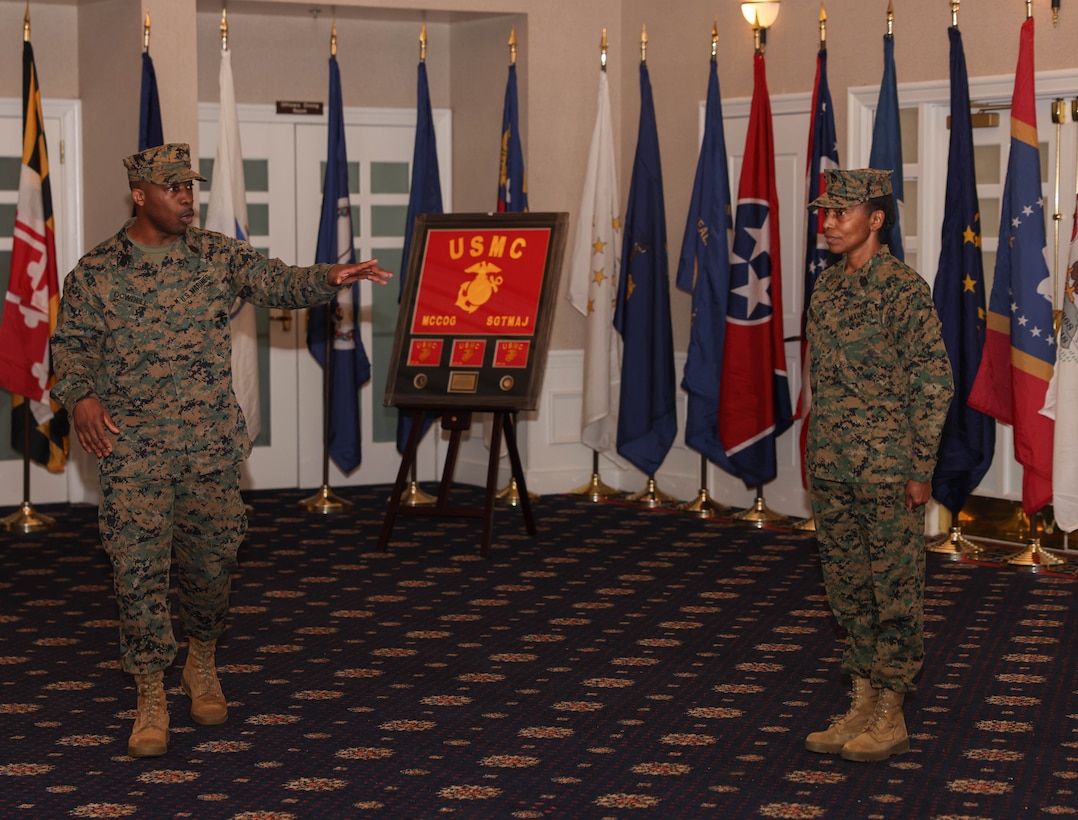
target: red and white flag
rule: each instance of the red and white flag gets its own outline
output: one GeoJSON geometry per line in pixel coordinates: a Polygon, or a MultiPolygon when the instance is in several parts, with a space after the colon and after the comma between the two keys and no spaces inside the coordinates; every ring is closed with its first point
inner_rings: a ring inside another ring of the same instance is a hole
{"type": "Polygon", "coordinates": [[[66,458],[66,414],[50,400],[51,373],[49,343],[57,321],[59,294],[52,204],[41,98],[31,43],[24,41],[23,65],[24,133],[18,203],[16,209],[9,284],[0,325],[0,386],[13,394],[13,426],[15,443],[22,442],[23,414],[29,409],[34,418],[29,446],[31,458],[54,471],[62,471],[66,458]],[[56,414],[65,416],[50,424],[56,414]]]}

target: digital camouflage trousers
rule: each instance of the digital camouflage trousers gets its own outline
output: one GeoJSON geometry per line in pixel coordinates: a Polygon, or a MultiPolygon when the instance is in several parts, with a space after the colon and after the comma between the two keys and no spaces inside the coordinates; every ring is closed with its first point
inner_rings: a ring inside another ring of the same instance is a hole
{"type": "Polygon", "coordinates": [[[905,507],[905,483],[843,483],[812,478],[810,490],[822,570],[828,601],[839,624],[847,633],[841,671],[870,679],[873,686],[905,693],[915,691],[914,679],[924,663],[924,627],[923,612],[925,577],[924,506],[908,512],[905,507]]]}
{"type": "Polygon", "coordinates": [[[239,487],[237,467],[225,471],[175,480],[102,476],[102,500],[99,516],[101,538],[112,565],[120,625],[121,667],[128,673],[142,674],[167,668],[176,657],[177,644],[172,625],[170,598],[170,572],[174,559],[180,622],[186,634],[201,640],[216,640],[225,630],[232,573],[236,566],[236,556],[248,525],[239,487]]]}

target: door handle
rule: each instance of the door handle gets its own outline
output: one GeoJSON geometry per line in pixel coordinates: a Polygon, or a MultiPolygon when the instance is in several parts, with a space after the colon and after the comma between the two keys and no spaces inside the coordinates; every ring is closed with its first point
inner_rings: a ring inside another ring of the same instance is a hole
{"type": "Polygon", "coordinates": [[[271,312],[269,316],[269,321],[277,321],[281,322],[282,330],[285,332],[290,332],[292,325],[292,316],[290,311],[281,310],[279,315],[275,315],[271,312]]]}

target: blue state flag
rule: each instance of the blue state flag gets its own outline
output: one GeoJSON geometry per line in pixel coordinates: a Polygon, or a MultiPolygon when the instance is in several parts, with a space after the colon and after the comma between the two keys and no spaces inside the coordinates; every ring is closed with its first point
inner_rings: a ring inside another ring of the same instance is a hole
{"type": "Polygon", "coordinates": [[[933,295],[952,369],[955,393],[943,430],[937,463],[932,482],[933,496],[957,518],[968,497],[981,481],[991,464],[995,445],[995,420],[967,404],[981,360],[985,339],[986,295],[981,249],[981,230],[973,155],[973,141],[967,73],[961,34],[955,26],[949,30],[951,87],[949,159],[940,257],[933,295]]]}
{"type": "MultiPolygon", "coordinates": [[[[808,423],[812,401],[809,374],[810,361],[806,333],[808,310],[817,278],[822,271],[837,261],[838,257],[830,251],[825,238],[823,226],[824,209],[809,208],[806,217],[806,248],[803,287],[803,306],[801,316],[801,388],[795,417],[802,420],[799,445],[803,481],[807,484],[805,465],[808,423]]],[[[809,133],[807,174],[806,179],[806,203],[810,203],[825,192],[824,170],[838,168],[839,162],[833,107],[827,79],[827,55],[825,47],[818,51],[816,80],[814,87],[812,120],[809,133]]]]}
{"type": "Polygon", "coordinates": [[[730,270],[729,242],[732,224],[729,175],[716,58],[711,58],[707,93],[704,132],[676,277],[677,287],[692,294],[691,328],[686,362],[681,385],[688,395],[685,428],[685,444],[729,472],[733,471],[718,435],[718,413],[730,270]]]}
{"type": "MultiPolygon", "coordinates": [[[[420,62],[418,68],[417,103],[417,120],[413,156],[410,196],[406,218],[400,284],[402,292],[408,269],[416,217],[422,213],[442,213],[443,209],[436,141],[426,66],[425,62],[420,62]]],[[[398,410],[397,447],[399,453],[404,453],[411,430],[411,412],[398,410]]],[[[427,413],[424,417],[422,436],[437,417],[437,413],[427,413]]]]}
{"type": "Polygon", "coordinates": [[[641,107],[637,146],[632,172],[623,239],[620,276],[613,324],[623,340],[623,353],[617,439],[617,452],[650,477],[656,473],[673,443],[677,430],[675,393],[676,389],[670,309],[665,215],[660,158],[655,113],[647,64],[640,62],[641,107]]]}
{"type": "MultiPolygon", "coordinates": [[[[307,335],[308,347],[321,366],[326,367],[326,350],[327,336],[331,337],[332,353],[329,363],[328,453],[343,472],[350,473],[361,463],[359,387],[370,379],[370,364],[360,337],[358,283],[341,290],[329,305],[311,309],[307,335]]],[[[329,264],[355,262],[349,194],[348,171],[339,67],[335,56],[329,60],[330,71],[328,143],[322,206],[315,262],[329,264]]]]}
{"type": "Polygon", "coordinates": [[[890,231],[880,235],[881,242],[887,245],[894,256],[900,260],[904,260],[902,233],[902,222],[904,197],[903,188],[903,166],[896,70],[894,59],[894,36],[888,33],[884,38],[884,71],[878,99],[869,164],[871,168],[893,171],[892,180],[892,189],[896,207],[896,220],[890,231]]]}
{"type": "Polygon", "coordinates": [[[164,144],[160,103],[154,66],[148,51],[144,50],[142,54],[142,67],[140,97],[140,106],[138,152],[164,144]]]}
{"type": "Polygon", "coordinates": [[[528,212],[527,186],[523,154],[520,140],[516,67],[515,63],[509,66],[508,76],[504,104],[501,142],[497,212],[528,212]]]}

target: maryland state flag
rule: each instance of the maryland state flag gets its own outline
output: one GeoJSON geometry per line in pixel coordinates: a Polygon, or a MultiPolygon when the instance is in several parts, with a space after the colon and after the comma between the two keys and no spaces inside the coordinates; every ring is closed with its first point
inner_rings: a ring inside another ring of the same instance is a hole
{"type": "Polygon", "coordinates": [[[1052,501],[1052,477],[1054,421],[1041,414],[1056,360],[1056,342],[1053,327],[1052,282],[1045,257],[1046,237],[1034,90],[1034,23],[1032,17],[1023,22],[1011,113],[1010,152],[1001,210],[1000,232],[992,290],[988,308],[987,331],[981,364],[969,396],[969,406],[1013,426],[1015,459],[1023,466],[1022,504],[1028,516],[1052,501]]]}
{"type": "Polygon", "coordinates": [[[783,341],[780,263],[780,239],[772,121],[763,54],[755,54],[755,79],[745,151],[739,185],[733,246],[718,422],[720,439],[735,473],[748,487],[758,487],[773,480],[777,474],[776,438],[792,425],[792,412],[783,341]]]}
{"type": "Polygon", "coordinates": [[[23,52],[23,145],[19,194],[16,212],[8,291],[0,324],[0,386],[13,394],[12,447],[21,453],[28,444],[30,458],[56,472],[63,470],[68,450],[68,424],[66,412],[50,400],[48,393],[52,382],[49,342],[57,321],[59,294],[49,170],[40,93],[31,43],[25,40],[23,52]],[[24,436],[27,412],[34,417],[28,442],[24,436]]]}

